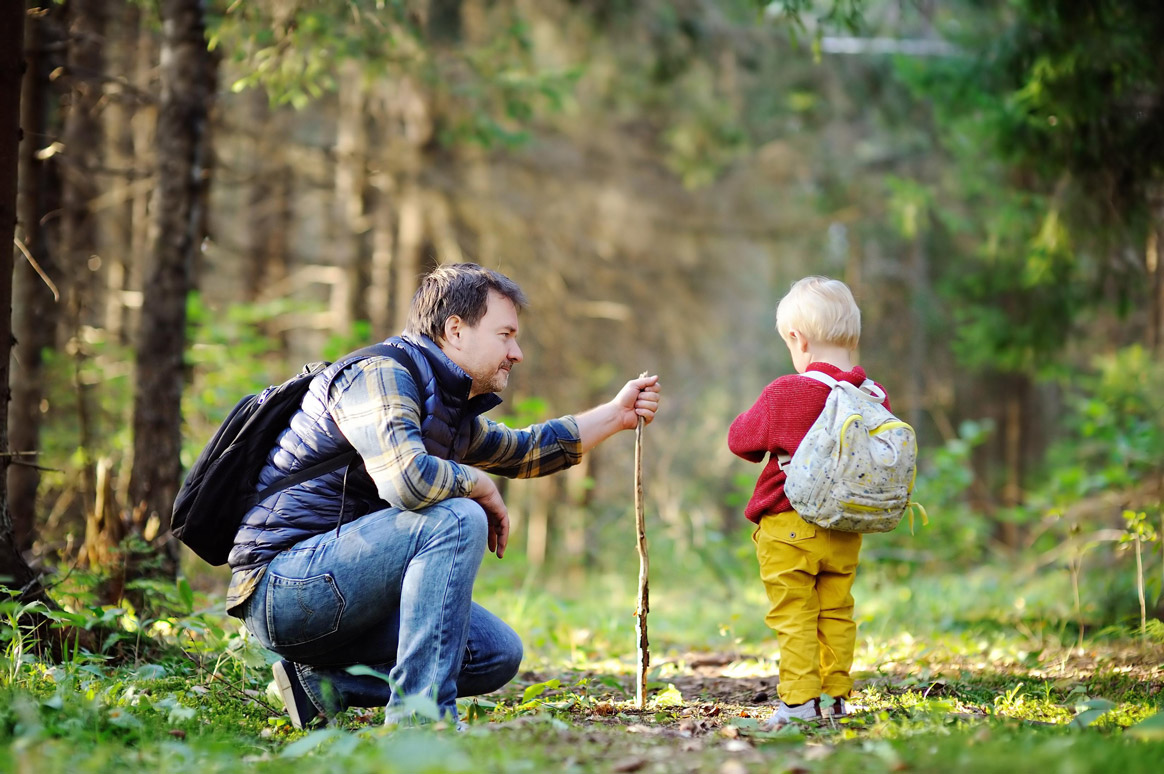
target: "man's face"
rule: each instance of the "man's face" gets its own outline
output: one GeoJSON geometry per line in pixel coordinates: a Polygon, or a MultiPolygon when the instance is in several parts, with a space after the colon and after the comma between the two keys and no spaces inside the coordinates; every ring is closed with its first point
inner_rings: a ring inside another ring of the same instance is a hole
{"type": "Polygon", "coordinates": [[[442,349],[448,357],[472,377],[471,397],[482,394],[501,392],[507,385],[510,368],[524,358],[517,341],[518,329],[518,312],[512,301],[503,295],[490,291],[485,313],[476,326],[468,326],[457,316],[446,321],[442,349]]]}

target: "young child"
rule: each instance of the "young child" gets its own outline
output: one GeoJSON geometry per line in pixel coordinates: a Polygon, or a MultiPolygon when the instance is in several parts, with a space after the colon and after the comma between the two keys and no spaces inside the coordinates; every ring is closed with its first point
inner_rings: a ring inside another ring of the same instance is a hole
{"type": "MultiPolygon", "coordinates": [[[[834,700],[823,708],[824,714],[845,715],[853,683],[850,673],[856,636],[851,589],[858,564],[861,534],[817,527],[803,520],[792,508],[784,492],[785,475],[776,457],[793,454],[824,407],[830,389],[815,379],[789,374],[769,383],[751,408],[736,418],[729,429],[728,444],[733,453],[752,462],[766,461],[744,515],[758,525],[753,535],[762,579],[771,605],[765,621],[776,633],[779,646],[779,705],[763,726],[771,730],[795,719],[810,720],[822,716],[821,695],[826,694],[834,700]]],[[[776,328],[789,350],[797,374],[816,369],[838,380],[860,385],[867,379],[865,371],[851,361],[861,333],[860,312],[847,285],[840,281],[812,275],[794,283],[777,307],[776,328]]]]}

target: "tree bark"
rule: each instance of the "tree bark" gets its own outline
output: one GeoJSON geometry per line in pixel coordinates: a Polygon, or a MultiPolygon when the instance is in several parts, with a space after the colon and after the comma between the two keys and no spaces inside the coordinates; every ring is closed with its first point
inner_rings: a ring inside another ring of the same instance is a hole
{"type": "Polygon", "coordinates": [[[42,598],[44,592],[35,573],[25,561],[15,541],[8,505],[7,474],[9,455],[7,409],[10,395],[9,386],[12,333],[13,245],[16,219],[16,200],[21,130],[19,126],[23,60],[23,35],[25,8],[23,3],[0,3],[0,245],[4,245],[0,252],[0,583],[21,591],[22,599],[42,598]]]}
{"type": "Polygon", "coordinates": [[[108,106],[104,114],[107,143],[106,165],[111,174],[109,213],[103,217],[103,263],[105,268],[104,325],[108,339],[124,346],[131,342],[125,301],[133,259],[132,249],[134,232],[134,192],[141,175],[134,154],[133,121],[139,99],[130,78],[135,68],[141,16],[139,6],[126,1],[117,12],[117,18],[108,37],[108,44],[111,73],[116,76],[108,90],[108,106]]]}
{"type": "Polygon", "coordinates": [[[420,192],[414,183],[408,183],[399,198],[397,223],[398,233],[396,241],[397,255],[394,262],[396,298],[394,305],[396,317],[395,330],[399,331],[404,329],[413,296],[419,284],[423,263],[423,248],[425,232],[424,216],[420,192]]]}
{"type": "Polygon", "coordinates": [[[20,113],[23,138],[19,152],[19,174],[17,204],[17,236],[23,249],[18,252],[13,277],[13,332],[15,337],[11,367],[12,401],[8,413],[10,446],[16,456],[6,478],[14,538],[19,550],[29,550],[34,540],[40,472],[37,467],[44,389],[43,351],[53,347],[60,318],[58,287],[62,283],[43,217],[53,208],[48,204],[50,176],[55,174],[55,161],[37,159],[37,151],[48,144],[48,83],[53,64],[45,50],[48,9],[39,9],[25,17],[25,62],[20,113]]]}
{"type": "Polygon", "coordinates": [[[393,270],[395,247],[395,214],[392,204],[392,177],[386,173],[380,173],[374,184],[374,196],[372,208],[371,271],[367,297],[369,316],[375,336],[382,337],[391,333],[393,298],[393,270]]]}
{"type": "Polygon", "coordinates": [[[197,0],[163,0],[161,7],[163,34],[161,57],[161,94],[157,133],[157,234],[144,293],[133,418],[134,456],[130,482],[133,530],[147,539],[157,537],[163,540],[165,572],[176,575],[179,549],[169,533],[172,504],[180,482],[181,402],[184,378],[183,359],[185,347],[186,302],[191,286],[191,269],[202,235],[203,180],[206,151],[204,144],[210,102],[211,61],[206,42],[202,3],[197,0]]]}
{"type": "MultiPolygon", "coordinates": [[[[130,341],[137,341],[139,333],[145,271],[149,259],[154,182],[157,176],[155,139],[158,107],[154,98],[137,105],[131,120],[132,143],[136,174],[131,203],[133,229],[124,297],[126,301],[125,322],[130,341]]],[[[134,67],[134,85],[143,93],[156,97],[158,90],[155,66],[158,60],[156,41],[149,24],[139,24],[134,67]]]]}
{"type": "MultiPolygon", "coordinates": [[[[105,0],[75,0],[69,5],[68,48],[66,70],[69,81],[68,101],[63,130],[64,150],[60,158],[62,186],[60,261],[62,276],[70,279],[65,289],[67,324],[75,376],[79,374],[87,354],[87,346],[81,332],[83,326],[97,324],[93,317],[96,273],[100,266],[97,245],[97,229],[91,205],[98,195],[97,170],[103,132],[98,114],[103,94],[101,79],[104,70],[105,0]]],[[[78,379],[76,395],[79,457],[81,461],[80,496],[85,515],[91,514],[95,486],[95,473],[92,459],[91,388],[78,379]]]]}
{"type": "Polygon", "coordinates": [[[912,245],[909,296],[909,340],[908,345],[909,379],[907,383],[908,404],[906,418],[916,432],[920,432],[925,404],[925,378],[928,372],[926,355],[929,350],[925,309],[926,302],[931,297],[929,261],[925,232],[923,228],[914,237],[912,245]]]}
{"type": "Polygon", "coordinates": [[[1164,268],[1161,253],[1164,248],[1164,190],[1151,198],[1149,208],[1151,219],[1145,254],[1145,261],[1149,299],[1145,341],[1147,349],[1157,355],[1164,351],[1164,268]]]}
{"type": "Polygon", "coordinates": [[[287,278],[289,242],[293,227],[292,184],[292,171],[283,149],[287,140],[279,113],[271,112],[269,95],[263,90],[255,88],[249,96],[251,127],[253,133],[253,153],[248,207],[249,211],[248,254],[244,274],[246,299],[253,302],[262,299],[268,287],[280,285],[287,278]]]}
{"type": "Polygon", "coordinates": [[[333,209],[336,232],[333,253],[336,265],[343,269],[344,281],[337,290],[342,300],[333,305],[339,317],[333,322],[341,333],[349,333],[353,321],[368,319],[366,295],[361,290],[368,286],[369,268],[364,244],[365,224],[364,207],[367,185],[368,134],[364,125],[367,90],[359,63],[350,60],[341,65],[337,115],[333,209]]]}
{"type": "MultiPolygon", "coordinates": [[[[1002,425],[1002,457],[1005,467],[1005,474],[1002,496],[1003,504],[1009,510],[1021,506],[1024,500],[1023,486],[1026,437],[1026,420],[1027,398],[1031,390],[1029,378],[1024,374],[1010,374],[1004,383],[1006,387],[1002,402],[1003,418],[1002,425]]],[[[1020,547],[1020,527],[1009,519],[998,523],[998,537],[1001,544],[1012,551],[1020,547]]]]}

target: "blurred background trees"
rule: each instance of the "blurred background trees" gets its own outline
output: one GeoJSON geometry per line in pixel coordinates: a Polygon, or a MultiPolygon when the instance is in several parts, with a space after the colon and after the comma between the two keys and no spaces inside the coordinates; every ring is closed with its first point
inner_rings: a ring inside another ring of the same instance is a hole
{"type": "MultiPolygon", "coordinates": [[[[813,272],[851,283],[865,314],[860,361],[893,392],[895,409],[919,430],[925,454],[917,495],[933,516],[931,528],[878,541],[871,554],[912,566],[1010,557],[1037,564],[1122,534],[1124,509],[1160,514],[1164,452],[1160,384],[1164,297],[1160,252],[1164,11],[1151,2],[963,2],[684,0],[473,0],[202,3],[74,0],[27,4],[13,327],[11,449],[22,454],[7,472],[14,540],[41,567],[76,561],[108,576],[111,599],[141,575],[179,571],[165,528],[180,474],[234,400],[314,360],[399,331],[416,279],[437,262],[471,260],[510,274],[532,298],[521,332],[526,355],[498,412],[521,424],[605,401],[624,380],[647,368],[663,375],[668,406],[647,434],[648,511],[669,561],[733,573],[749,568],[742,508],[758,470],[726,452],[725,428],[789,362],[774,328],[774,305],[793,280],[813,272]]],[[[630,446],[612,441],[564,476],[505,485],[516,527],[515,548],[549,583],[610,565],[630,546],[630,446]]],[[[1136,604],[1130,582],[1114,593],[1126,608],[1136,604]]]]}

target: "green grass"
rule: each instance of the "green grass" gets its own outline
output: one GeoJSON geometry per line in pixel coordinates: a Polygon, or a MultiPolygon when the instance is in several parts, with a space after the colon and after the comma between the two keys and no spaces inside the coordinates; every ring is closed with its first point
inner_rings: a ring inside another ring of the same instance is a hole
{"type": "Polygon", "coordinates": [[[268,690],[270,655],[255,646],[234,621],[217,614],[219,600],[180,589],[166,596],[171,612],[136,616],[107,610],[79,609],[78,616],[129,626],[105,652],[74,651],[64,664],[50,664],[17,652],[11,628],[0,673],[0,772],[190,772],[488,772],[882,772],[1158,772],[1164,757],[1164,648],[1159,637],[1137,635],[1119,620],[1102,620],[1093,608],[1082,650],[1062,574],[1016,575],[1012,567],[946,574],[901,573],[894,566],[865,568],[856,591],[860,622],[853,715],[843,721],[764,732],[758,730],[775,697],[776,647],[763,624],[764,594],[742,563],[739,573],[670,572],[662,566],[652,578],[650,702],[645,712],[634,707],[634,571],[544,580],[510,558],[484,566],[477,599],[514,625],[526,641],[527,657],[519,678],[496,695],[462,702],[471,727],[463,734],[449,728],[384,729],[380,710],[349,710],[328,730],[294,732],[268,690]]]}

